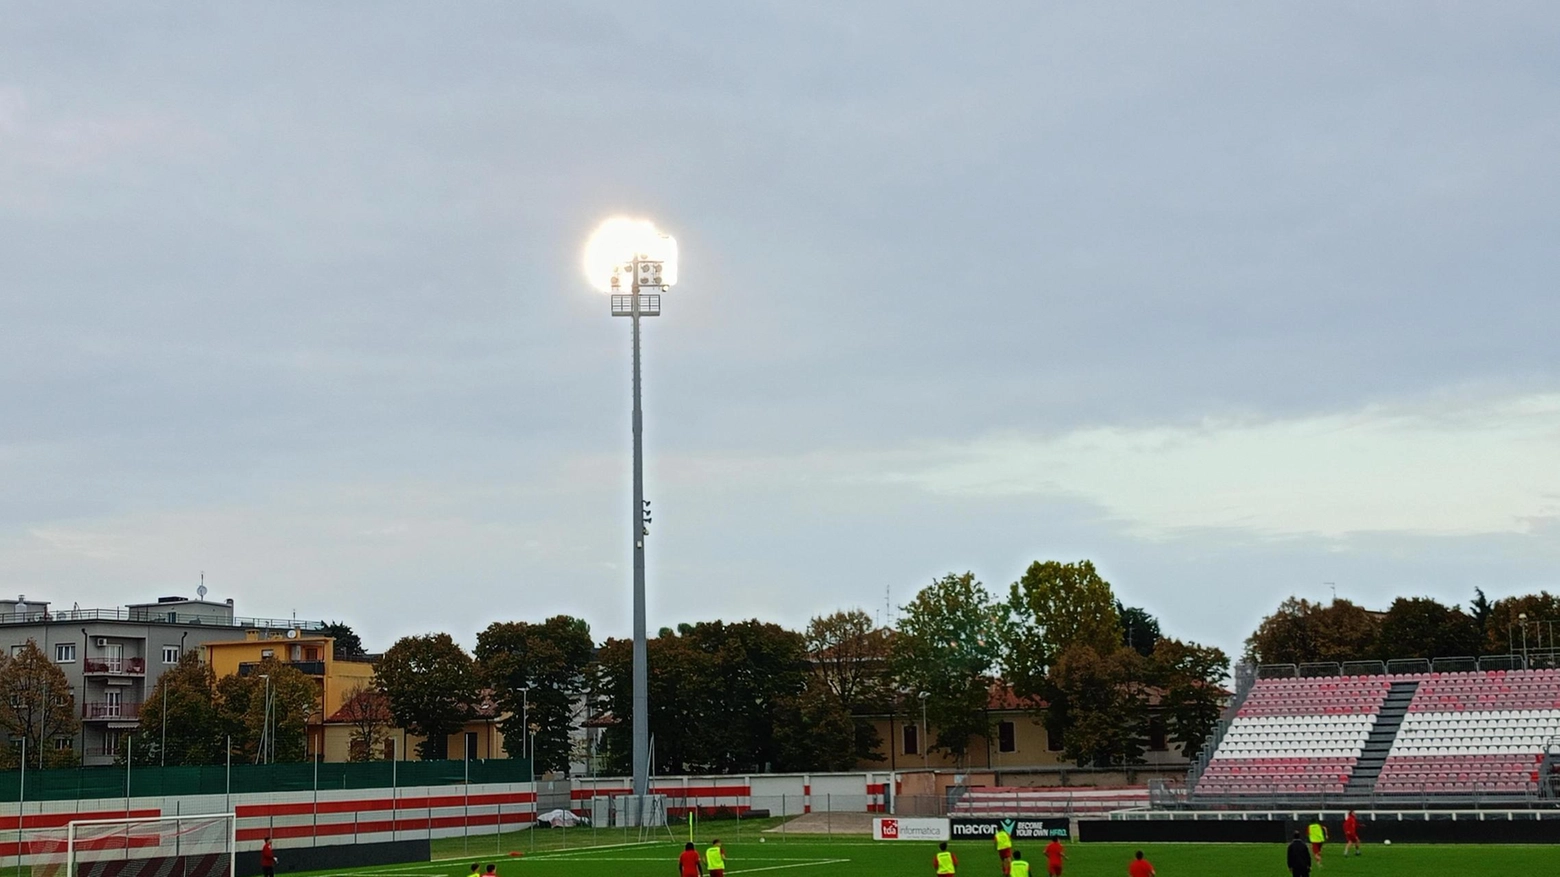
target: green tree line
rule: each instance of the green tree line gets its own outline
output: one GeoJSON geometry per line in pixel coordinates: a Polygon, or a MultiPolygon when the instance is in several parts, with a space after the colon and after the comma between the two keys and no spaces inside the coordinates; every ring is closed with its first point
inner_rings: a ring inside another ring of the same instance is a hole
{"type": "Polygon", "coordinates": [[[1245,658],[1256,664],[1370,661],[1467,657],[1521,652],[1525,640],[1530,647],[1554,650],[1551,622],[1560,621],[1560,597],[1546,591],[1489,601],[1481,589],[1475,589],[1475,597],[1465,608],[1445,605],[1429,597],[1398,597],[1385,612],[1373,612],[1346,599],[1335,599],[1328,605],[1291,596],[1261,622],[1245,643],[1245,658]]]}

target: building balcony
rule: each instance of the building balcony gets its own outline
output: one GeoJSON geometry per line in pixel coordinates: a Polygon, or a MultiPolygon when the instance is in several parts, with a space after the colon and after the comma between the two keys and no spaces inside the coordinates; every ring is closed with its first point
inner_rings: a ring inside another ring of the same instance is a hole
{"type": "Polygon", "coordinates": [[[306,675],[319,677],[325,675],[325,661],[272,661],[264,662],[244,662],[239,664],[238,675],[244,677],[263,675],[271,669],[282,667],[291,667],[306,675]]]}
{"type": "Polygon", "coordinates": [[[84,702],[82,706],[83,710],[83,721],[131,721],[139,719],[141,704],[137,703],[102,702],[84,702]]]}
{"type": "Polygon", "coordinates": [[[145,659],[138,657],[113,659],[109,658],[85,658],[83,664],[83,674],[89,676],[131,676],[144,677],[146,672],[145,659]]]}

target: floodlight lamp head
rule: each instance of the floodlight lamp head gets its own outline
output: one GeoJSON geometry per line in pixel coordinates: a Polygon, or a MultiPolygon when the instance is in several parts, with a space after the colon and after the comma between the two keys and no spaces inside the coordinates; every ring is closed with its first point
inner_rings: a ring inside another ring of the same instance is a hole
{"type": "Polygon", "coordinates": [[[601,292],[621,292],[625,286],[665,288],[677,283],[678,253],[675,238],[659,231],[651,221],[614,217],[603,222],[591,236],[585,247],[583,266],[590,284],[601,292]]]}

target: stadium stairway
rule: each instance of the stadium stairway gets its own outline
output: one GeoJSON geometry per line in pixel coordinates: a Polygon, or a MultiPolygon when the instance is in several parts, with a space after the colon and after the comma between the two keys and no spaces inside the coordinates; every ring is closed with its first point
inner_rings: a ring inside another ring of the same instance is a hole
{"type": "Polygon", "coordinates": [[[1347,795],[1367,795],[1372,792],[1419,684],[1417,680],[1393,682],[1387,693],[1345,789],[1347,795]]]}

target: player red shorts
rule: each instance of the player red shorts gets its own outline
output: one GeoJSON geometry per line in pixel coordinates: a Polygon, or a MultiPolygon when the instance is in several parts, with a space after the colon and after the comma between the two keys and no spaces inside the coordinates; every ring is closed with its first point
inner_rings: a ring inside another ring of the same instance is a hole
{"type": "Polygon", "coordinates": [[[1323,843],[1318,842],[1314,842],[1311,844],[1313,856],[1320,853],[1323,847],[1323,843]]]}
{"type": "Polygon", "coordinates": [[[1012,849],[1010,848],[998,850],[999,859],[1004,860],[1011,859],[1012,853],[1012,849]]]}
{"type": "Polygon", "coordinates": [[[1347,843],[1359,844],[1359,839],[1357,833],[1346,833],[1345,838],[1347,843]]]}
{"type": "Polygon", "coordinates": [[[708,872],[710,877],[724,877],[724,873],[725,873],[723,869],[713,869],[708,872]]]}
{"type": "Polygon", "coordinates": [[[1060,877],[1063,872],[1063,864],[1060,862],[1050,862],[1047,869],[1049,877],[1060,877]]]}

